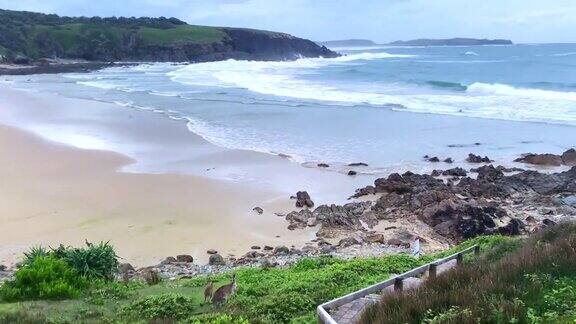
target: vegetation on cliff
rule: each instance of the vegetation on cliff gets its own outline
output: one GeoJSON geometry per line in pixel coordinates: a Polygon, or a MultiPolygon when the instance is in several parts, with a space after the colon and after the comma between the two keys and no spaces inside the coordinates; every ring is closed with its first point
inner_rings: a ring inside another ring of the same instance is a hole
{"type": "Polygon", "coordinates": [[[25,63],[30,59],[52,58],[81,59],[96,61],[204,61],[232,58],[269,60],[292,59],[302,56],[308,57],[335,56],[336,54],[307,40],[281,33],[235,28],[223,28],[189,25],[175,18],[135,18],[113,17],[109,18],[91,17],[62,17],[38,13],[0,10],[0,60],[18,63],[25,63]]]}
{"type": "Polygon", "coordinates": [[[418,289],[385,297],[380,304],[375,305],[364,314],[363,323],[572,323],[576,321],[576,224],[564,223],[544,230],[530,238],[520,247],[494,258],[489,254],[483,259],[428,281],[418,289]]]}

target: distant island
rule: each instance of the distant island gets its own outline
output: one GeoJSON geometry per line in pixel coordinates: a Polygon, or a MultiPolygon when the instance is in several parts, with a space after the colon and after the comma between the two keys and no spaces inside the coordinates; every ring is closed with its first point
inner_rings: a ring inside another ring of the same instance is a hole
{"type": "Polygon", "coordinates": [[[365,39],[349,39],[345,40],[337,40],[327,41],[317,42],[318,45],[328,47],[328,48],[333,47],[331,48],[338,47],[354,47],[371,46],[375,46],[377,45],[374,41],[365,39]]]}
{"type": "Polygon", "coordinates": [[[463,38],[452,38],[450,39],[420,39],[405,41],[397,41],[386,44],[386,45],[397,46],[463,46],[486,45],[513,45],[513,42],[511,40],[497,39],[485,39],[463,38]]]}
{"type": "Polygon", "coordinates": [[[135,18],[113,17],[109,18],[91,17],[61,17],[57,15],[18,11],[0,10],[0,63],[28,64],[43,59],[68,59],[105,62],[132,61],[198,62],[231,59],[269,60],[290,60],[302,57],[334,57],[339,55],[311,41],[283,33],[240,28],[214,27],[190,25],[176,18],[135,18]]]}

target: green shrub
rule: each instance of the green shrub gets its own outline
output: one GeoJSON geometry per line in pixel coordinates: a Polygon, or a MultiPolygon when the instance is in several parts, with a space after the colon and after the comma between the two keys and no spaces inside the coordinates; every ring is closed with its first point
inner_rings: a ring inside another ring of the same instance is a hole
{"type": "Polygon", "coordinates": [[[3,300],[8,301],[30,300],[41,299],[65,299],[78,297],[87,286],[87,281],[81,276],[64,261],[51,257],[36,257],[29,265],[25,265],[16,272],[13,280],[5,283],[0,289],[0,295],[3,300]]]}
{"type": "Polygon", "coordinates": [[[206,315],[196,316],[182,322],[189,324],[249,324],[249,321],[241,317],[237,317],[227,314],[208,314],[206,315]]]}
{"type": "Polygon", "coordinates": [[[167,294],[154,295],[145,297],[123,307],[121,311],[122,314],[130,318],[143,319],[169,319],[176,320],[188,318],[193,315],[197,307],[197,303],[193,298],[180,294],[167,293],[167,294]]]}
{"type": "Polygon", "coordinates": [[[74,248],[70,247],[66,248],[61,245],[59,248],[54,250],[53,253],[55,256],[64,260],[82,275],[88,278],[100,278],[109,280],[113,279],[117,271],[118,265],[117,256],[112,246],[108,242],[96,244],[86,242],[86,248],[74,248]]]}
{"type": "Polygon", "coordinates": [[[36,258],[41,257],[45,257],[49,256],[50,252],[45,248],[41,246],[31,247],[27,252],[24,252],[24,256],[23,265],[29,265],[33,263],[36,258]]]}

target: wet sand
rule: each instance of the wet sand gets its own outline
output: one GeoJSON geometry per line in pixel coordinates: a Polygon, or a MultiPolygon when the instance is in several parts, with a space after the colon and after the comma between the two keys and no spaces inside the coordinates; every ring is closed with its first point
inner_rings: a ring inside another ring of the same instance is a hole
{"type": "Polygon", "coordinates": [[[272,210],[289,209],[290,200],[277,192],[248,188],[239,184],[185,175],[161,174],[136,174],[117,172],[119,168],[133,162],[129,158],[110,152],[77,149],[50,142],[31,134],[6,126],[0,126],[0,243],[0,264],[13,263],[21,253],[32,245],[83,244],[85,239],[92,241],[110,240],[122,258],[137,265],[154,264],[169,255],[190,254],[200,261],[207,260],[206,250],[212,248],[227,253],[243,253],[254,244],[288,244],[310,240],[310,232],[289,232],[283,219],[272,214],[272,210]],[[250,209],[258,204],[267,211],[259,216],[250,209]]]}

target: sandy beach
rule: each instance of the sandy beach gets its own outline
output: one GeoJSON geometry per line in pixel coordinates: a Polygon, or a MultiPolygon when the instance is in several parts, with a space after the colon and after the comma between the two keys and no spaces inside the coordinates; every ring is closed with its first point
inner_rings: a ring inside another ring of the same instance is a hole
{"type": "Polygon", "coordinates": [[[288,244],[308,240],[309,232],[289,233],[284,220],[267,212],[260,216],[251,211],[252,206],[260,205],[266,210],[287,208],[288,199],[281,199],[276,192],[251,189],[236,184],[185,175],[156,175],[121,173],[116,170],[133,161],[125,157],[111,152],[81,150],[46,141],[34,135],[6,126],[0,126],[0,223],[0,263],[13,263],[21,253],[32,245],[83,244],[85,239],[91,241],[110,240],[117,248],[119,255],[126,260],[138,265],[154,264],[169,255],[190,254],[202,262],[207,258],[206,249],[217,249],[225,254],[245,252],[254,244],[288,244]]]}

